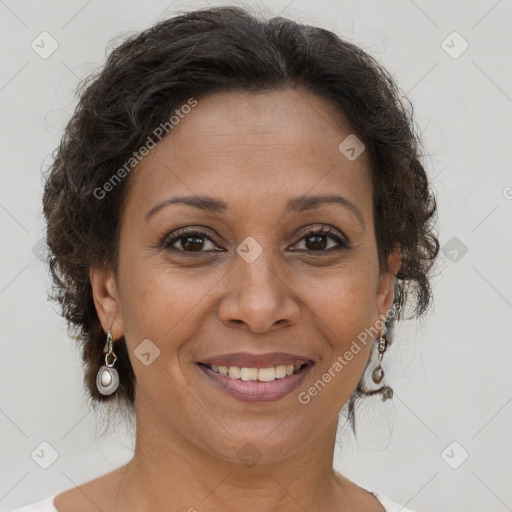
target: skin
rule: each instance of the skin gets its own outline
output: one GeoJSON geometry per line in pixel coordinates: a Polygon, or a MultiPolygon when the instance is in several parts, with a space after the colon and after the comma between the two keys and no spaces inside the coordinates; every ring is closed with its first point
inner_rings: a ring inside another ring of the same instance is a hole
{"type": "Polygon", "coordinates": [[[388,271],[380,273],[374,232],[371,177],[367,152],[350,162],[337,148],[352,131],[344,116],[321,98],[303,90],[286,89],[262,94],[242,92],[218,93],[199,99],[196,107],[142,161],[132,175],[122,211],[118,274],[104,269],[90,269],[95,305],[104,330],[110,328],[115,341],[125,335],[136,377],[137,434],[134,457],[128,464],[95,480],[61,494],[54,502],[59,510],[68,510],[183,511],[327,511],[376,512],[385,510],[375,498],[331,468],[339,411],[351,396],[368,362],[372,340],[305,406],[296,397],[326,373],[365,328],[370,328],[392,306],[394,281],[401,259],[396,251],[388,257],[388,271]],[[258,353],[280,351],[303,354],[316,363],[297,390],[274,402],[258,403],[241,402],[212,385],[195,363],[215,354],[239,351],[258,353]],[[145,216],[157,203],[171,197],[199,195],[219,198],[229,206],[225,212],[211,213],[183,204],[168,205],[146,221],[145,216]],[[364,223],[349,209],[334,203],[322,203],[317,208],[284,214],[284,207],[289,198],[336,193],[354,203],[364,223]],[[203,253],[184,249],[181,240],[173,241],[174,251],[160,247],[163,239],[180,227],[200,227],[213,241],[200,237],[203,253]],[[321,252],[303,228],[328,226],[350,245],[328,253],[340,243],[326,235],[327,252],[321,252]],[[235,252],[238,245],[250,235],[264,250],[256,260],[249,264],[235,252]],[[144,339],[151,339],[161,354],[147,367],[132,353],[144,339]],[[253,467],[244,466],[236,454],[248,443],[253,443],[261,457],[253,467]]]}

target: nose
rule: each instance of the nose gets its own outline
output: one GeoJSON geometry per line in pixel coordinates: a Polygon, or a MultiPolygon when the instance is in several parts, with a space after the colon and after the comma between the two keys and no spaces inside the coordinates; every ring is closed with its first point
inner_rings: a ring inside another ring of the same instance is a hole
{"type": "Polygon", "coordinates": [[[276,261],[266,256],[269,250],[264,250],[256,260],[249,263],[237,255],[234,267],[226,276],[227,282],[226,292],[223,297],[218,312],[218,316],[221,322],[230,327],[243,326],[256,333],[263,333],[275,328],[290,326],[298,322],[300,310],[297,298],[287,277],[287,273],[277,265],[276,261]]]}

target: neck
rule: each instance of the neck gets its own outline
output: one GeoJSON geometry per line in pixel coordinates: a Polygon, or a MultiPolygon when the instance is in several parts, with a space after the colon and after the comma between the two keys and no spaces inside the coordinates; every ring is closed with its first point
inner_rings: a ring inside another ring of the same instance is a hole
{"type": "Polygon", "coordinates": [[[253,444],[242,443],[243,449],[233,442],[233,457],[219,456],[215,449],[193,442],[154,417],[150,417],[150,411],[138,410],[135,452],[131,461],[122,468],[117,494],[118,508],[128,511],[137,510],[168,511],[171,504],[175,510],[191,511],[213,510],[234,511],[243,510],[248,512],[266,510],[279,510],[283,512],[302,510],[317,510],[328,511],[357,510],[349,507],[354,504],[354,485],[333,470],[332,463],[338,420],[337,416],[331,421],[320,435],[306,446],[298,447],[286,457],[258,459],[259,451],[253,444]]]}

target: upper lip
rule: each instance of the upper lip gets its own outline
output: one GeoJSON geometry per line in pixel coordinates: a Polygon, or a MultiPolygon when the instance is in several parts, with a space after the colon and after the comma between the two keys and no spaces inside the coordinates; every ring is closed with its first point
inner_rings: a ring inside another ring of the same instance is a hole
{"type": "Polygon", "coordinates": [[[312,361],[310,358],[295,354],[280,352],[275,352],[260,354],[253,354],[246,352],[238,352],[218,355],[199,361],[204,364],[219,366],[234,366],[252,368],[264,368],[282,365],[300,364],[301,365],[312,361]]]}

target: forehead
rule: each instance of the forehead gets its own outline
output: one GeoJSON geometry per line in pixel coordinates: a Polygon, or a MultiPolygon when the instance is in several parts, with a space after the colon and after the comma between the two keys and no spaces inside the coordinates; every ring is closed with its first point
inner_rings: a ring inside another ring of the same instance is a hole
{"type": "Polygon", "coordinates": [[[348,195],[364,209],[371,195],[371,181],[367,155],[365,151],[352,162],[338,150],[340,143],[353,133],[345,116],[327,101],[304,90],[292,88],[264,93],[230,92],[215,93],[197,100],[197,106],[181,116],[170,132],[141,161],[130,178],[132,182],[126,200],[126,208],[145,208],[174,194],[223,196],[242,207],[265,198],[270,202],[311,193],[332,193],[336,191],[348,195]]]}

